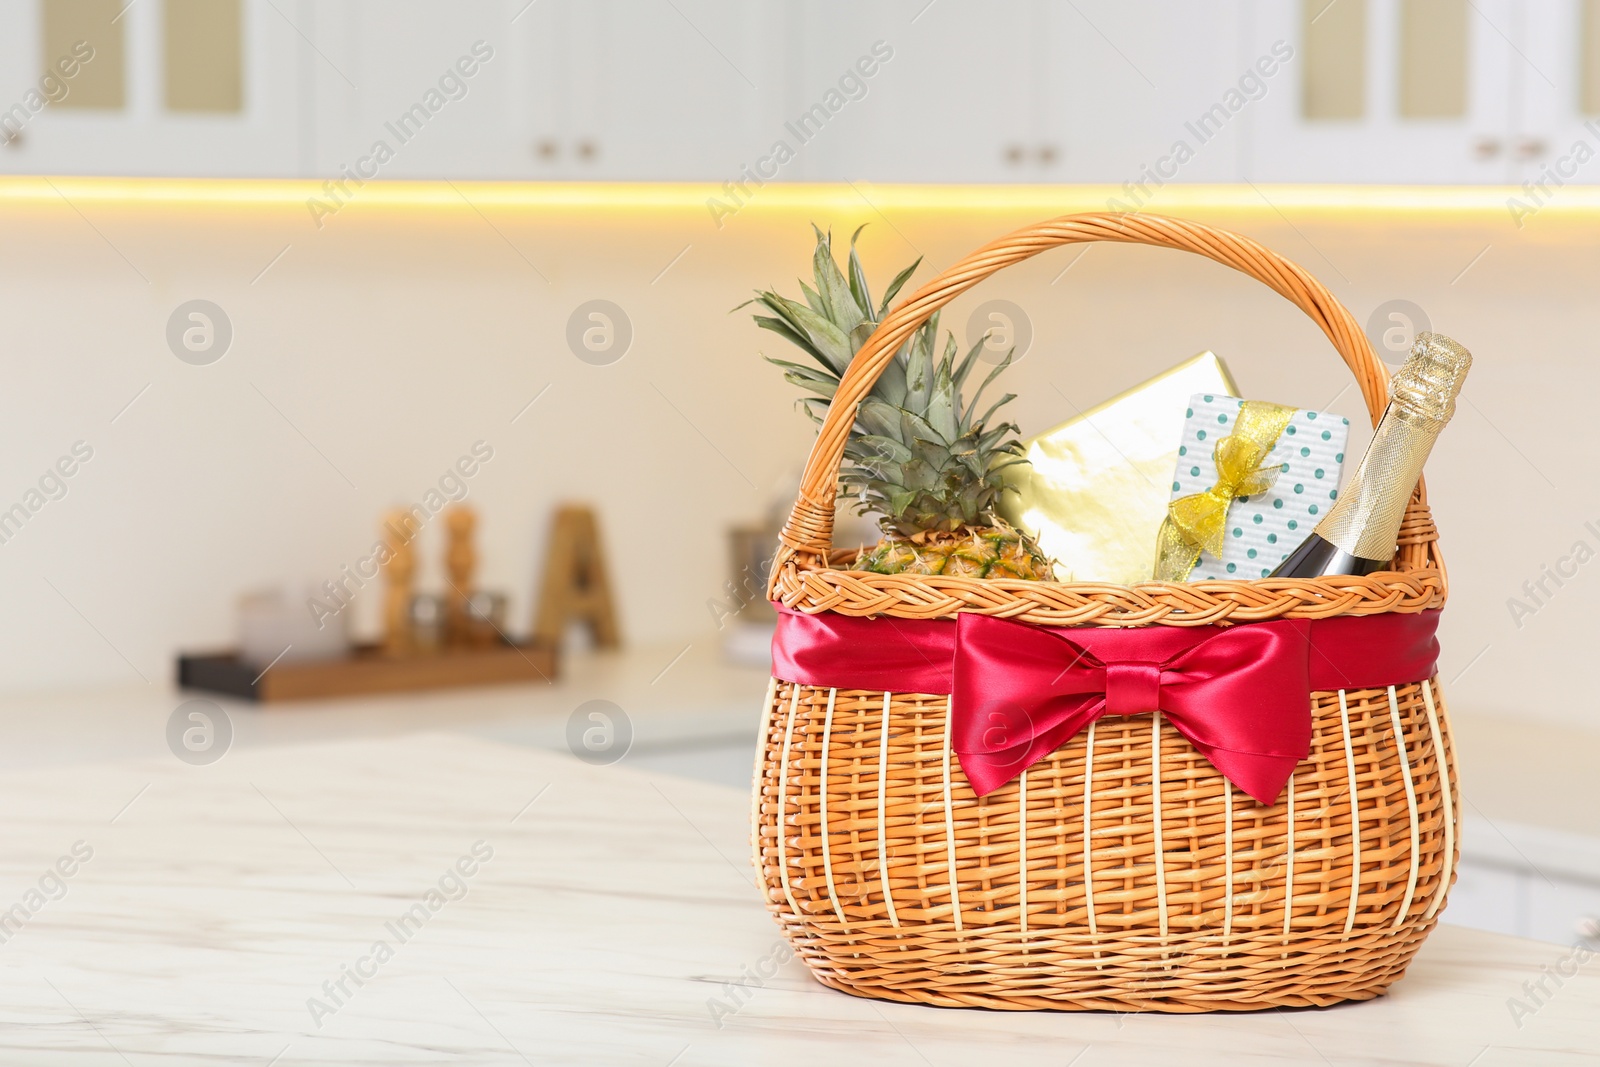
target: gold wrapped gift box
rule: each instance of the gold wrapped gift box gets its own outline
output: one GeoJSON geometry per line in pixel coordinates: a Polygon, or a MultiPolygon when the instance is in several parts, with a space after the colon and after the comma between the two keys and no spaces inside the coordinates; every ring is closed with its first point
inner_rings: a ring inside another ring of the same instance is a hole
{"type": "Polygon", "coordinates": [[[1056,561],[1056,580],[1128,584],[1151,579],[1159,529],[1167,507],[1188,401],[1195,393],[1239,394],[1222,361],[1208,350],[1052,429],[1023,442],[1030,465],[1017,464],[1005,472],[1016,492],[1003,493],[1000,514],[1012,524],[1034,536],[1045,553],[1056,561]]]}

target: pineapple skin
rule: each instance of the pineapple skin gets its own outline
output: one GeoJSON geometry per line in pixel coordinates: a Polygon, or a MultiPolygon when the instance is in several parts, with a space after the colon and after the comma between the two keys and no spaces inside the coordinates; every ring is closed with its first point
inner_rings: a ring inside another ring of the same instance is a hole
{"type": "Polygon", "coordinates": [[[860,554],[855,565],[856,570],[882,574],[945,575],[979,578],[1053,581],[1052,564],[1025,535],[1011,528],[970,526],[951,533],[934,533],[917,538],[887,537],[860,554]]]}

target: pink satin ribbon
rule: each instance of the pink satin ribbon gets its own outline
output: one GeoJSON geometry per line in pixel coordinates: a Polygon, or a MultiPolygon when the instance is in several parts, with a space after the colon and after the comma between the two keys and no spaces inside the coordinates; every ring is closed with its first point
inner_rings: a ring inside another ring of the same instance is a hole
{"type": "Polygon", "coordinates": [[[1296,764],[1308,755],[1311,735],[1310,692],[1378,687],[1412,682],[1432,676],[1438,654],[1437,611],[1201,627],[1049,628],[975,614],[930,621],[800,614],[781,608],[772,650],[774,676],[785,681],[836,688],[951,695],[952,747],[975,792],[981,796],[1000,788],[1104,715],[1125,716],[1160,711],[1229,780],[1266,806],[1274,803],[1296,764]]]}

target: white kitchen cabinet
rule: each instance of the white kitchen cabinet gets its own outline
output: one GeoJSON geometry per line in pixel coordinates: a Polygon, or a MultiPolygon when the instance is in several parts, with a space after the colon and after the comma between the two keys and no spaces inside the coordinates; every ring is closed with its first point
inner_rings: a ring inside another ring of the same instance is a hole
{"type": "Polygon", "coordinates": [[[1442,919],[1453,924],[1513,936],[1527,936],[1527,873],[1496,865],[1477,862],[1464,856],[1457,870],[1457,879],[1450,891],[1442,919]]]}
{"type": "Polygon", "coordinates": [[[1071,5],[1051,6],[1047,28],[1049,60],[1045,74],[1047,123],[1061,152],[1053,180],[1127,185],[1121,198],[1130,208],[1143,205],[1164,182],[1224,182],[1239,180],[1254,107],[1263,93],[1277,92],[1294,75],[1264,46],[1250,51],[1242,39],[1242,4],[1236,0],[1212,0],[1176,5],[1154,0],[1081,0],[1071,5]],[[1263,58],[1273,73],[1265,78],[1251,66],[1263,58]]]}
{"type": "Polygon", "coordinates": [[[1472,815],[1465,820],[1457,879],[1443,917],[1446,922],[1538,940],[1569,944],[1600,934],[1600,840],[1570,832],[1472,815]]]}
{"type": "Polygon", "coordinates": [[[530,177],[726,182],[738,178],[742,167],[754,165],[783,133],[781,105],[785,80],[785,39],[791,20],[788,5],[735,3],[724,0],[676,0],[654,3],[619,0],[541,2],[524,17],[539,51],[530,73],[541,87],[528,94],[530,177]]]}
{"type": "MultiPolygon", "coordinates": [[[[1584,113],[1582,89],[1586,63],[1600,63],[1600,55],[1574,46],[1583,25],[1583,0],[1548,0],[1520,8],[1512,25],[1522,54],[1512,65],[1518,96],[1517,118],[1505,149],[1510,163],[1507,179],[1514,184],[1547,178],[1552,171],[1558,181],[1597,181],[1600,171],[1600,115],[1584,113]]],[[[1587,71],[1590,80],[1600,78],[1600,71],[1587,71]]],[[[1591,5],[1596,17],[1600,19],[1600,5],[1591,5]]],[[[1537,203],[1532,196],[1525,198],[1530,205],[1537,203]]]]}
{"type": "Polygon", "coordinates": [[[517,17],[517,40],[522,61],[515,72],[514,94],[522,107],[511,147],[517,154],[521,174],[547,180],[571,180],[599,177],[599,161],[610,159],[611,136],[596,125],[599,112],[593,103],[598,80],[591,58],[601,47],[603,17],[569,3],[540,1],[517,17]]]}
{"type": "MultiPolygon", "coordinates": [[[[244,0],[244,106],[238,113],[173,113],[162,100],[164,0],[142,0],[125,9],[126,101],[119,109],[45,108],[0,155],[0,172],[339,177],[352,172],[395,178],[740,181],[963,182],[1090,182],[1125,187],[1124,204],[1157,206],[1161,182],[1456,182],[1591,181],[1600,175],[1600,137],[1588,127],[1580,87],[1600,83],[1600,57],[1582,45],[1586,0],[1462,0],[1466,96],[1460,114],[1428,119],[1402,117],[1402,21],[1408,0],[1339,0],[1331,18],[1364,11],[1360,114],[1338,119],[1307,119],[1303,105],[1307,25],[1319,7],[1285,0],[930,0],[810,0],[786,4],[701,0],[244,0]]],[[[40,66],[41,1],[17,0],[0,7],[0,69],[16,74],[3,91],[20,100],[40,66]]],[[[1421,7],[1448,9],[1452,0],[1426,0],[1421,7]]]]}
{"type": "Polygon", "coordinates": [[[936,0],[875,0],[865,3],[809,3],[799,7],[801,30],[789,44],[795,75],[785,104],[791,117],[816,106],[875,46],[891,55],[807,144],[796,166],[797,176],[813,180],[980,182],[1140,181],[1143,167],[1162,168],[1181,180],[1233,180],[1238,176],[1242,123],[1202,142],[1184,128],[1239,80],[1239,0],[1214,0],[1192,5],[1092,0],[1064,6],[1041,0],[936,0]],[[1197,150],[1173,166],[1163,163],[1177,141],[1187,138],[1197,150]]]}
{"type": "Polygon", "coordinates": [[[529,176],[525,143],[518,135],[517,74],[529,59],[511,8],[501,0],[455,0],[447,5],[427,0],[342,0],[317,4],[315,24],[308,32],[316,44],[308,67],[316,106],[309,120],[314,125],[315,161],[309,176],[338,177],[346,167],[362,178],[504,178],[529,176]]]}
{"type": "MultiPolygon", "coordinates": [[[[299,20],[311,3],[280,2],[277,10],[263,0],[244,0],[242,16],[242,108],[236,112],[174,112],[164,102],[163,7],[160,3],[131,3],[116,21],[122,35],[124,62],[124,105],[116,109],[46,107],[22,124],[19,137],[0,143],[0,173],[216,176],[229,175],[293,176],[310,170],[309,152],[300,137],[308,113],[300,76],[303,41],[290,19],[299,20]]],[[[0,70],[9,74],[0,90],[0,110],[9,108],[40,82],[42,5],[14,0],[0,8],[0,70]]]]}
{"type": "Polygon", "coordinates": [[[317,92],[324,129],[318,133],[318,171],[327,173],[384,138],[396,146],[395,158],[381,168],[384,177],[644,180],[731,179],[760,152],[767,131],[779,125],[775,103],[782,78],[782,10],[770,5],[739,5],[717,0],[686,0],[657,4],[561,0],[468,0],[447,6],[426,0],[350,0],[324,21],[332,60],[317,65],[317,92]],[[424,120],[415,108],[430,101],[438,107],[424,120]],[[418,118],[405,126],[398,120],[409,113],[418,118]],[[473,68],[471,77],[450,74],[473,68]]]}
{"type": "Polygon", "coordinates": [[[995,0],[980,7],[969,0],[826,1],[793,6],[795,29],[788,42],[790,72],[784,97],[784,115],[792,127],[803,114],[818,117],[801,131],[805,140],[785,129],[798,154],[785,175],[815,181],[924,182],[995,182],[1051,179],[1060,150],[1044,118],[1043,74],[1048,65],[1045,0],[995,0]]]}
{"type": "Polygon", "coordinates": [[[1594,937],[1600,930],[1600,883],[1566,877],[1554,872],[1546,872],[1548,877],[1536,873],[1528,877],[1529,928],[1526,935],[1538,940],[1571,943],[1583,937],[1594,937]]]}
{"type": "Polygon", "coordinates": [[[1443,918],[1455,924],[1544,941],[1571,944],[1600,930],[1600,884],[1547,865],[1534,866],[1520,859],[1507,865],[1464,855],[1443,918]]]}
{"type": "MultiPolygon", "coordinates": [[[[1344,119],[1304,118],[1299,84],[1285,84],[1286,92],[1269,94],[1255,111],[1259,125],[1247,163],[1251,180],[1279,182],[1520,183],[1566,153],[1577,138],[1586,137],[1592,149],[1600,149],[1600,139],[1584,131],[1578,91],[1582,53],[1577,44],[1582,13],[1580,0],[1476,0],[1466,5],[1466,103],[1461,115],[1442,118],[1407,118],[1400,114],[1402,0],[1366,0],[1364,107],[1360,116],[1344,119]]],[[[1259,4],[1255,10],[1255,38],[1288,37],[1303,52],[1302,8],[1299,4],[1259,4]]]]}

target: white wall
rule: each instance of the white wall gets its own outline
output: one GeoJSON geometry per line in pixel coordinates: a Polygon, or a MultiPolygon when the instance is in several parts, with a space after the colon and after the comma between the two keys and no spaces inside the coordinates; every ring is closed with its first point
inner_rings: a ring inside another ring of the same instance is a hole
{"type": "MultiPolygon", "coordinates": [[[[921,253],[925,278],[977,244],[1038,217],[1102,206],[1109,189],[964,190],[770,186],[718,230],[704,207],[705,189],[644,186],[596,193],[603,204],[559,203],[562,188],[469,186],[425,185],[370,187],[317,230],[303,205],[310,186],[112,184],[14,181],[0,188],[0,304],[7,386],[0,398],[0,509],[16,501],[78,439],[95,455],[0,551],[0,687],[21,688],[169,677],[175,651],[229,643],[236,594],[264,583],[322,581],[365,552],[384,507],[418,498],[477,439],[496,452],[469,487],[482,519],[483,583],[510,590],[517,628],[525,624],[548,511],[560,499],[591,499],[600,510],[631,640],[684,641],[712,627],[706,604],[724,580],[724,527],[757,514],[802,461],[811,436],[788,388],[755,353],[780,346],[732,309],[757,284],[790,289],[808,266],[811,218],[843,235],[868,222],[862,245],[875,284],[921,253]],[[213,366],[188,366],[168,351],[163,330],[174,307],[198,296],[222,305],[236,330],[231,350],[213,366]],[[621,304],[636,330],[631,351],[611,367],[581,363],[563,340],[570,311],[594,297],[621,304]],[[513,425],[512,417],[548,384],[550,390],[513,425]]],[[[1275,209],[1247,189],[1169,189],[1151,206],[1243,230],[1306,265],[1364,318],[1384,299],[1410,298],[1478,356],[1463,405],[1428,470],[1453,583],[1443,673],[1459,708],[1590,721],[1589,690],[1580,680],[1600,606],[1600,565],[1585,567],[1518,628],[1506,601],[1581,538],[1600,550],[1594,458],[1600,451],[1592,306],[1600,268],[1600,210],[1577,190],[1516,230],[1497,192],[1466,195],[1476,206],[1430,211],[1382,190],[1361,196],[1400,207],[1334,210],[1351,192],[1266,189],[1275,209]]],[[[1098,246],[1063,274],[1076,250],[1053,252],[996,277],[946,314],[959,333],[978,300],[1003,295],[1031,314],[1035,346],[1008,376],[1025,432],[1048,426],[1083,408],[1206,347],[1226,357],[1247,395],[1361,415],[1361,405],[1325,339],[1289,305],[1243,277],[1192,257],[1145,249],[1098,246]]],[[[379,597],[372,586],[356,602],[362,627],[371,630],[379,597]]],[[[425,550],[424,583],[437,582],[436,538],[425,550]]]]}

